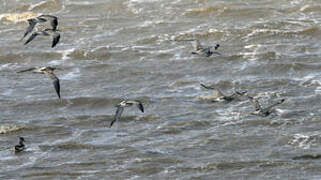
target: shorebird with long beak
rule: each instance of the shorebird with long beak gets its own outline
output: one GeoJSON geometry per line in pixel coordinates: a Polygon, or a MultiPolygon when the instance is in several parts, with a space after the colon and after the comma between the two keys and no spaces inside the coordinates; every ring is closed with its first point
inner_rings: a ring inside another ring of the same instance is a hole
{"type": "Polygon", "coordinates": [[[56,75],[55,75],[53,71],[57,68],[52,67],[48,67],[44,66],[46,67],[35,67],[24,70],[18,72],[16,73],[21,73],[31,71],[34,73],[39,73],[48,75],[53,81],[53,84],[56,92],[59,98],[60,99],[61,99],[60,92],[60,84],[59,80],[56,75]]]}
{"type": "Polygon", "coordinates": [[[39,35],[46,36],[50,36],[53,38],[52,45],[51,47],[55,47],[58,42],[59,42],[60,38],[60,34],[58,28],[57,30],[58,23],[58,19],[56,16],[48,15],[42,15],[40,16],[26,20],[28,21],[29,25],[21,40],[23,39],[30,33],[35,29],[36,29],[31,35],[28,39],[24,44],[25,45],[32,41],[33,39],[39,35]]]}
{"type": "Polygon", "coordinates": [[[130,107],[128,106],[136,105],[139,110],[143,113],[144,113],[144,109],[143,105],[140,101],[137,100],[133,101],[123,101],[121,102],[117,105],[116,106],[117,108],[116,113],[113,120],[110,125],[111,128],[112,126],[121,116],[125,107],[130,107]]]}
{"type": "Polygon", "coordinates": [[[25,141],[23,137],[19,137],[19,144],[14,146],[15,153],[16,152],[20,152],[25,150],[26,148],[24,143],[25,141]]]}
{"type": "Polygon", "coordinates": [[[200,40],[191,40],[192,42],[193,47],[194,51],[192,51],[192,54],[194,54],[202,56],[209,57],[214,54],[222,55],[218,52],[215,51],[221,46],[218,44],[214,45],[216,46],[211,46],[205,47],[198,41],[200,40]],[[213,48],[214,48],[214,51],[210,50],[213,48]]]}
{"type": "Polygon", "coordinates": [[[215,94],[208,98],[210,100],[214,102],[216,102],[224,100],[229,102],[238,98],[245,95],[248,92],[246,91],[235,91],[234,93],[226,95],[224,94],[218,89],[214,87],[210,87],[205,85],[201,83],[200,85],[206,89],[213,90],[215,94]]]}
{"type": "Polygon", "coordinates": [[[255,98],[250,96],[247,96],[251,103],[253,104],[255,111],[250,114],[256,115],[260,115],[259,116],[265,117],[269,115],[274,112],[276,112],[275,109],[272,109],[273,107],[283,103],[285,100],[286,99],[282,99],[275,102],[269,106],[265,108],[262,108],[258,100],[258,99],[255,98]]]}

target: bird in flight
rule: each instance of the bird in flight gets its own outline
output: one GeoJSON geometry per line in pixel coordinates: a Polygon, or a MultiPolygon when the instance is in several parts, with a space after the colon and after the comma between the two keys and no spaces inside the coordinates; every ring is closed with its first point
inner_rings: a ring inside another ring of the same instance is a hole
{"type": "Polygon", "coordinates": [[[56,75],[55,75],[53,71],[57,68],[51,67],[43,66],[45,67],[35,67],[27,69],[17,72],[17,73],[21,73],[31,71],[34,73],[39,73],[48,75],[53,81],[53,84],[57,94],[59,98],[60,99],[61,99],[60,92],[60,84],[59,80],[56,75]]]}
{"type": "Polygon", "coordinates": [[[125,107],[130,107],[128,106],[136,105],[139,110],[143,113],[144,113],[144,109],[143,105],[140,101],[136,100],[132,100],[134,101],[124,101],[120,102],[117,106],[116,104],[117,109],[113,120],[110,125],[111,128],[112,126],[121,116],[125,107]]]}
{"type": "Polygon", "coordinates": [[[210,50],[212,49],[213,47],[215,51],[216,50],[221,46],[218,44],[214,45],[216,46],[211,46],[205,47],[198,41],[200,40],[192,40],[192,44],[194,49],[194,51],[192,51],[192,54],[196,54],[202,56],[209,57],[214,54],[222,55],[218,52],[210,50]]]}
{"type": "Polygon", "coordinates": [[[19,137],[19,144],[14,146],[15,153],[16,152],[20,152],[25,150],[26,148],[24,142],[25,141],[23,137],[19,137]]]}
{"type": "Polygon", "coordinates": [[[29,25],[21,40],[23,39],[35,29],[36,29],[27,40],[24,44],[25,45],[32,41],[33,39],[39,35],[44,36],[51,36],[53,40],[52,42],[52,46],[50,47],[55,47],[58,42],[59,42],[60,38],[60,34],[58,28],[57,30],[58,23],[58,19],[56,16],[48,15],[42,15],[40,16],[26,20],[28,21],[29,25]]]}
{"type": "Polygon", "coordinates": [[[285,100],[286,99],[282,99],[275,102],[269,106],[265,108],[262,108],[258,100],[258,99],[255,98],[250,96],[247,96],[251,103],[253,104],[254,108],[255,111],[250,114],[257,115],[265,117],[269,115],[274,112],[275,112],[275,109],[272,109],[273,107],[283,103],[285,100]]]}
{"type": "Polygon", "coordinates": [[[201,83],[200,85],[206,89],[214,90],[215,92],[215,96],[214,96],[210,99],[215,102],[217,101],[221,101],[224,100],[229,102],[238,98],[241,96],[243,96],[248,92],[246,91],[235,91],[234,93],[230,94],[224,94],[218,89],[214,87],[207,86],[201,83]]]}

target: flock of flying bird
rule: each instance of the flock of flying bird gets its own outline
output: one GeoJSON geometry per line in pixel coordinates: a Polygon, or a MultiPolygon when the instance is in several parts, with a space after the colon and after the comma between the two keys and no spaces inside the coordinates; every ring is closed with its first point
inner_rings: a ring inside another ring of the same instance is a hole
{"type": "MultiPolygon", "coordinates": [[[[33,18],[27,20],[29,24],[21,40],[23,40],[29,34],[31,34],[27,40],[24,45],[28,44],[38,36],[50,36],[52,39],[52,43],[51,48],[55,47],[58,43],[60,39],[60,35],[58,27],[58,19],[56,16],[48,15],[40,15],[40,16],[33,18]]],[[[207,89],[214,90],[216,94],[216,96],[212,98],[212,101],[231,101],[241,96],[246,96],[250,101],[253,105],[255,111],[251,114],[262,116],[264,117],[270,115],[273,111],[273,107],[282,103],[286,100],[282,99],[265,108],[262,108],[257,98],[252,97],[247,95],[247,91],[235,91],[234,93],[226,95],[222,93],[219,89],[201,84],[201,86],[207,89]]],[[[53,73],[56,68],[47,66],[42,67],[36,66],[38,67],[34,67],[19,71],[16,73],[22,73],[31,71],[34,73],[46,74],[52,79],[54,87],[59,99],[61,99],[60,90],[60,85],[59,78],[53,73]]],[[[190,53],[204,57],[209,57],[215,54],[222,55],[216,51],[220,46],[218,43],[214,46],[210,46],[206,47],[201,45],[199,41],[195,39],[188,39],[179,41],[192,41],[193,49],[195,50],[190,53]]],[[[133,106],[134,104],[144,114],[144,108],[142,102],[138,100],[125,100],[116,105],[117,109],[113,119],[110,124],[110,127],[120,118],[123,112],[125,107],[133,106]]],[[[19,152],[24,151],[26,147],[24,144],[25,140],[23,137],[19,137],[19,144],[14,147],[15,152],[19,152]]]]}

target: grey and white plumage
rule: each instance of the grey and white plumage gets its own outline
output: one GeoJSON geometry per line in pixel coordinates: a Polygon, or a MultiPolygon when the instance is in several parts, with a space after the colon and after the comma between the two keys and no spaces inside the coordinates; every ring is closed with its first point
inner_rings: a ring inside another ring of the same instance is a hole
{"type": "Polygon", "coordinates": [[[144,108],[142,103],[140,102],[142,101],[134,100],[132,101],[124,101],[120,102],[117,106],[116,104],[117,109],[113,120],[110,125],[111,128],[112,126],[121,116],[123,112],[125,107],[130,107],[128,106],[136,105],[139,110],[143,113],[144,113],[144,108]]]}
{"type": "Polygon", "coordinates": [[[26,20],[28,21],[29,25],[21,40],[23,39],[35,29],[36,29],[31,35],[28,39],[24,44],[25,45],[27,44],[39,35],[46,36],[50,36],[53,38],[52,45],[51,47],[55,47],[58,42],[59,42],[60,38],[60,33],[59,33],[57,28],[58,24],[58,19],[56,16],[48,15],[42,15],[40,16],[26,20]]]}
{"type": "Polygon", "coordinates": [[[286,99],[281,99],[275,102],[269,106],[265,108],[262,108],[258,100],[258,99],[255,98],[250,96],[247,96],[251,103],[253,104],[254,108],[254,112],[253,112],[250,114],[257,115],[265,117],[269,115],[274,112],[275,112],[275,109],[271,109],[274,107],[278,105],[283,103],[285,100],[286,99]]]}
{"type": "Polygon", "coordinates": [[[32,32],[35,27],[37,28],[37,32],[45,29],[51,29],[55,31],[57,30],[58,22],[58,18],[56,16],[48,15],[42,15],[34,18],[31,18],[27,20],[29,24],[28,28],[27,29],[22,38],[22,39],[26,37],[28,34],[32,32]],[[38,24],[42,24],[42,26],[35,26],[38,24]],[[49,24],[45,26],[45,23],[49,23],[49,24]],[[39,27],[42,27],[42,29],[38,29],[39,27]]]}
{"type": "Polygon", "coordinates": [[[222,55],[220,53],[215,51],[216,50],[221,46],[218,44],[214,45],[216,46],[211,46],[205,47],[198,41],[200,40],[192,40],[192,43],[194,51],[192,51],[192,54],[196,54],[202,56],[209,57],[214,54],[222,55]],[[214,48],[214,51],[210,50],[214,48]]]}
{"type": "Polygon", "coordinates": [[[55,47],[58,42],[59,42],[60,38],[60,33],[58,33],[58,32],[51,29],[46,29],[42,31],[37,31],[33,33],[32,34],[24,44],[25,45],[32,41],[33,39],[39,35],[44,36],[51,36],[53,40],[52,39],[52,44],[51,46],[52,48],[55,47]]]}
{"type": "Polygon", "coordinates": [[[215,92],[215,96],[212,97],[212,101],[220,101],[224,100],[229,102],[230,101],[234,100],[240,97],[240,96],[244,96],[247,92],[248,91],[235,91],[234,93],[230,94],[223,94],[218,88],[207,86],[201,83],[200,85],[206,89],[214,90],[215,92]]]}
{"type": "Polygon", "coordinates": [[[25,141],[23,137],[19,137],[19,144],[14,146],[15,153],[16,152],[20,152],[25,150],[26,148],[24,142],[25,141]]]}
{"type": "Polygon", "coordinates": [[[57,68],[52,67],[48,67],[46,66],[44,67],[35,67],[27,69],[17,72],[17,73],[21,73],[25,72],[32,71],[35,73],[39,73],[48,75],[53,81],[53,84],[56,92],[60,100],[61,96],[60,95],[60,82],[58,78],[54,73],[53,71],[57,68]]]}

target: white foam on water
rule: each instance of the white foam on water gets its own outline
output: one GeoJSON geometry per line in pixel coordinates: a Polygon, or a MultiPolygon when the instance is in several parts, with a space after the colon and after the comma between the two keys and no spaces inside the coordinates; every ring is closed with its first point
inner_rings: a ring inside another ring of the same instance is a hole
{"type": "Polygon", "coordinates": [[[71,80],[76,78],[80,76],[80,68],[73,68],[71,72],[70,70],[70,72],[66,74],[60,75],[60,79],[67,80],[71,80]]]}
{"type": "Polygon", "coordinates": [[[73,2],[69,1],[68,0],[68,5],[92,5],[96,3],[93,1],[85,1],[79,0],[81,1],[71,1],[73,2]]]}
{"type": "Polygon", "coordinates": [[[315,91],[316,93],[320,94],[321,92],[321,86],[320,86],[316,88],[315,91]]]}
{"type": "Polygon", "coordinates": [[[13,94],[13,89],[7,89],[0,94],[4,96],[9,96],[13,94]]]}
{"type": "Polygon", "coordinates": [[[86,51],[84,55],[87,56],[88,54],[88,52],[94,52],[101,49],[105,48],[108,49],[112,47],[109,45],[103,45],[105,46],[100,46],[94,47],[88,51],[86,51]]]}
{"type": "Polygon", "coordinates": [[[53,60],[49,62],[48,61],[48,65],[54,65],[54,66],[62,64],[61,60],[53,60]]]}
{"type": "Polygon", "coordinates": [[[8,69],[13,70],[11,69],[15,69],[19,66],[18,63],[7,63],[0,66],[0,71],[3,70],[8,69]]]}
{"type": "Polygon", "coordinates": [[[306,149],[310,149],[310,148],[312,144],[315,140],[312,139],[312,136],[305,135],[301,134],[294,134],[293,137],[293,139],[289,141],[289,144],[298,146],[299,148],[306,149]]]}
{"type": "Polygon", "coordinates": [[[30,6],[28,9],[28,11],[31,11],[35,8],[47,3],[47,1],[41,1],[41,2],[31,5],[30,6]]]}
{"type": "Polygon", "coordinates": [[[145,3],[156,2],[160,0],[132,0],[130,2],[134,3],[132,2],[137,3],[145,3]]]}
{"type": "Polygon", "coordinates": [[[75,48],[70,48],[72,49],[62,50],[58,50],[57,52],[62,54],[62,58],[61,59],[62,61],[70,59],[69,55],[75,51],[75,48]]]}
{"type": "Polygon", "coordinates": [[[244,46],[245,49],[253,49],[263,46],[259,44],[252,44],[244,46]]]}
{"type": "MultiPolygon", "coordinates": [[[[319,80],[312,80],[311,83],[311,85],[317,85],[321,86],[321,81],[319,80]]],[[[321,88],[320,86],[319,88],[321,88]]]]}

